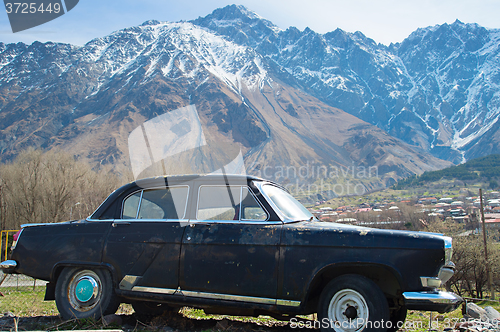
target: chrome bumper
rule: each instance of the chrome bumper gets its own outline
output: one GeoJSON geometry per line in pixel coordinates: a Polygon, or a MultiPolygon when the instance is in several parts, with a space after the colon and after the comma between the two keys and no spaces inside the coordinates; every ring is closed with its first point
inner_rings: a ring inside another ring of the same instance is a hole
{"type": "Polygon", "coordinates": [[[0,269],[2,269],[4,273],[12,273],[17,266],[17,262],[13,260],[6,260],[8,261],[1,262],[0,265],[0,269]]]}
{"type": "Polygon", "coordinates": [[[421,291],[419,292],[407,292],[403,293],[403,295],[407,309],[414,310],[437,311],[441,313],[449,312],[455,310],[463,301],[463,299],[455,294],[450,292],[434,291],[421,291]]]}

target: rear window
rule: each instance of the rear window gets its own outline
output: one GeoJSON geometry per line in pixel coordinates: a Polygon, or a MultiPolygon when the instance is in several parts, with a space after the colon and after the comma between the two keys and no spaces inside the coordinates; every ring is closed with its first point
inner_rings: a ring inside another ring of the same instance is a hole
{"type": "Polygon", "coordinates": [[[172,187],[153,189],[143,190],[135,193],[126,198],[123,204],[122,213],[122,219],[129,219],[150,220],[181,219],[185,217],[188,192],[188,186],[179,186],[177,187],[172,187]]]}

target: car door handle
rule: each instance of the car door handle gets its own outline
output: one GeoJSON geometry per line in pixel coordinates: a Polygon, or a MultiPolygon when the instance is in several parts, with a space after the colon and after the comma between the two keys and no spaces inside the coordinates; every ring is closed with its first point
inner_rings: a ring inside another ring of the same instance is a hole
{"type": "Polygon", "coordinates": [[[111,224],[113,225],[111,226],[116,228],[117,226],[124,225],[131,225],[131,223],[129,222],[114,222],[111,224]]]}

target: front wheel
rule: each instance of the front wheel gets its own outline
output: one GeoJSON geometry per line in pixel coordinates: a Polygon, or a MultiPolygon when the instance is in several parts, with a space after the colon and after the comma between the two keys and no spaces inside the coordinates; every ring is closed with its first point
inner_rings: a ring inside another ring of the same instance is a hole
{"type": "Polygon", "coordinates": [[[329,282],[321,294],[318,306],[318,317],[320,320],[321,331],[352,332],[357,332],[386,331],[391,323],[389,319],[389,308],[388,303],[381,289],[372,280],[360,275],[343,275],[329,282]]]}
{"type": "Polygon", "coordinates": [[[56,305],[64,320],[90,318],[98,319],[102,316],[116,312],[119,302],[115,296],[109,271],[102,269],[97,269],[93,270],[84,268],[65,267],[57,280],[55,294],[56,305]]]}

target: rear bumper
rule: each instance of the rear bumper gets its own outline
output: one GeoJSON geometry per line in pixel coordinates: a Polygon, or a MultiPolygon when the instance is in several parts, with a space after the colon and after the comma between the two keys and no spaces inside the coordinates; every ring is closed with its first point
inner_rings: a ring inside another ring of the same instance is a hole
{"type": "Polygon", "coordinates": [[[421,291],[419,292],[407,292],[403,293],[404,298],[407,309],[412,310],[435,311],[442,313],[449,312],[455,310],[463,301],[463,299],[455,294],[450,292],[434,291],[421,291]]]}

